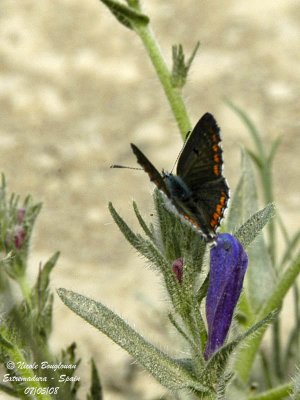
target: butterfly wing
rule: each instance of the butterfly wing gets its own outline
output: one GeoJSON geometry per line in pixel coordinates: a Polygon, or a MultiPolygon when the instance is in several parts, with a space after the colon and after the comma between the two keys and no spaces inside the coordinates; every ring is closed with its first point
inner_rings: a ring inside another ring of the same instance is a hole
{"type": "Polygon", "coordinates": [[[185,204],[185,208],[190,210],[189,218],[199,225],[203,232],[208,231],[214,234],[219,226],[228,202],[229,196],[229,189],[225,179],[222,174],[222,169],[223,163],[220,132],[220,130],[212,114],[206,113],[201,118],[196,125],[186,143],[178,162],[177,169],[177,174],[185,183],[192,193],[192,198],[188,200],[189,204],[185,204]]]}
{"type": "Polygon", "coordinates": [[[136,145],[132,144],[131,145],[132,150],[136,157],[138,162],[144,170],[149,176],[151,181],[162,191],[169,197],[169,192],[166,187],[165,183],[162,176],[161,175],[153,165],[147,158],[138,148],[136,145]]]}

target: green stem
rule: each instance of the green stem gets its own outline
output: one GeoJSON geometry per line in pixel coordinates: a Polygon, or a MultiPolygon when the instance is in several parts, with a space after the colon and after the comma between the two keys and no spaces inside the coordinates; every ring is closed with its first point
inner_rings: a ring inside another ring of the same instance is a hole
{"type": "Polygon", "coordinates": [[[191,128],[191,124],[185,104],[181,94],[180,90],[173,87],[171,81],[171,75],[157,43],[153,33],[148,25],[143,25],[134,23],[134,28],[136,32],[140,37],[149,56],[161,83],[169,103],[178,125],[180,131],[183,138],[185,138],[187,133],[191,128]]]}
{"type": "Polygon", "coordinates": [[[283,377],[282,365],[281,360],[281,342],[280,337],[281,339],[280,332],[280,321],[278,318],[274,321],[273,328],[273,339],[273,353],[274,368],[277,378],[281,380],[283,377]]]}
{"type": "Polygon", "coordinates": [[[248,399],[246,400],[281,400],[289,396],[292,391],[292,385],[293,384],[289,383],[275,388],[256,395],[254,396],[248,397],[248,399]]]}

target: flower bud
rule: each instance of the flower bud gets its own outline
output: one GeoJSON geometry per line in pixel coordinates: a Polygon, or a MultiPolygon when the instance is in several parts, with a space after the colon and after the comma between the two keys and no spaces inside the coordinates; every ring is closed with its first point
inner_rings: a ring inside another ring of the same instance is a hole
{"type": "Polygon", "coordinates": [[[204,354],[206,359],[209,359],[213,353],[219,349],[224,343],[230,327],[235,307],[238,301],[242,288],[244,277],[248,263],[248,257],[241,244],[235,237],[227,233],[223,234],[219,234],[216,239],[216,245],[211,249],[210,256],[210,266],[209,285],[206,300],[206,315],[208,327],[208,337],[204,354]]]}

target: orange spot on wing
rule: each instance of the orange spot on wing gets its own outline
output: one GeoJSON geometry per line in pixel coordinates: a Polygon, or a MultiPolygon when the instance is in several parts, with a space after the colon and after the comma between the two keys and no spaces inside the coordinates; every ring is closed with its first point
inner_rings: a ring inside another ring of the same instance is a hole
{"type": "Polygon", "coordinates": [[[216,175],[220,175],[220,169],[219,165],[214,165],[213,168],[213,173],[216,175]]]}

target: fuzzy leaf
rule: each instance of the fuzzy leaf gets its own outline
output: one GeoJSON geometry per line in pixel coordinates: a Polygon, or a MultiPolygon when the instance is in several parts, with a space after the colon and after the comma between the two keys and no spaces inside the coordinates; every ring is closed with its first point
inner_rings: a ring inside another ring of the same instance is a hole
{"type": "Polygon", "coordinates": [[[152,232],[149,228],[141,215],[141,214],[135,201],[133,201],[133,208],[136,216],[145,234],[154,242],[154,240],[152,232]]]}
{"type": "Polygon", "coordinates": [[[268,222],[269,220],[275,216],[275,207],[274,203],[270,203],[264,208],[260,210],[254,214],[235,232],[234,231],[234,236],[239,240],[244,247],[246,247],[250,245],[268,222]]]}
{"type": "Polygon", "coordinates": [[[271,322],[274,320],[278,313],[273,311],[274,312],[269,313],[265,318],[258,322],[246,331],[224,346],[213,355],[208,362],[205,370],[201,377],[205,381],[209,382],[210,386],[217,382],[219,378],[224,374],[227,364],[229,357],[237,346],[243,342],[243,340],[267,326],[271,322]]]}
{"type": "Polygon", "coordinates": [[[255,178],[253,172],[252,166],[249,159],[248,155],[242,150],[241,157],[241,166],[242,174],[233,197],[232,200],[227,221],[227,227],[229,231],[233,232],[251,215],[257,210],[258,206],[257,194],[255,182],[255,178]]]}
{"type": "Polygon", "coordinates": [[[268,251],[263,236],[260,234],[262,229],[274,214],[274,205],[270,204],[264,209],[255,213],[258,207],[258,202],[254,176],[251,164],[248,155],[242,152],[242,174],[232,201],[228,222],[228,229],[234,231],[234,235],[245,248],[252,243],[248,250],[249,262],[249,268],[246,277],[245,288],[248,300],[254,312],[258,310],[268,297],[275,281],[275,276],[268,251]],[[235,228],[243,223],[239,230],[235,228]]]}
{"type": "MultiPolygon", "coordinates": [[[[298,254],[294,261],[284,272],[278,281],[275,288],[274,288],[266,302],[258,313],[257,316],[258,319],[262,318],[271,311],[280,308],[282,304],[282,302],[288,291],[291,288],[300,272],[300,254],[298,254]]],[[[239,349],[236,359],[236,364],[235,369],[238,373],[240,379],[244,382],[248,381],[249,374],[263,336],[265,330],[261,330],[258,334],[246,339],[246,347],[239,349]]]]}
{"type": "Polygon", "coordinates": [[[172,46],[172,50],[173,64],[171,79],[172,85],[175,88],[182,88],[186,82],[187,76],[192,63],[199,48],[201,42],[197,42],[197,43],[188,61],[185,63],[185,56],[183,51],[183,47],[181,44],[172,46]]]}
{"type": "MultiPolygon", "coordinates": [[[[161,252],[153,243],[138,234],[135,234],[116,211],[110,202],[109,204],[109,209],[114,220],[117,224],[125,237],[134,248],[141,254],[150,261],[153,266],[162,273],[166,288],[169,294],[174,307],[181,315],[190,311],[187,310],[188,303],[183,301],[181,290],[181,288],[172,270],[172,261],[174,261],[172,254],[180,254],[179,240],[180,236],[178,232],[176,243],[172,242],[171,238],[175,238],[171,232],[170,236],[166,241],[165,247],[162,248],[163,254],[161,252]],[[169,260],[165,254],[166,248],[170,248],[168,254],[169,260]]],[[[177,218],[174,216],[171,217],[170,213],[166,210],[164,210],[164,219],[168,212],[169,214],[168,218],[177,218]]],[[[176,220],[177,227],[181,226],[180,220],[176,220]]]]}
{"type": "Polygon", "coordinates": [[[290,398],[292,400],[299,400],[300,396],[300,373],[299,369],[298,369],[295,375],[292,379],[292,392],[290,398]]]}
{"type": "Polygon", "coordinates": [[[171,390],[178,390],[186,388],[190,388],[205,393],[209,389],[197,381],[191,374],[175,361],[166,354],[156,348],[145,340],[140,334],[135,331],[122,319],[116,314],[100,303],[76,293],[62,289],[58,289],[58,293],[63,302],[78,315],[99,330],[124,349],[163,385],[171,390]]]}
{"type": "Polygon", "coordinates": [[[160,271],[164,267],[166,263],[163,256],[153,244],[138,234],[135,234],[113,207],[112,203],[109,203],[109,210],[114,220],[125,237],[132,246],[153,264],[157,266],[160,271]]]}
{"type": "Polygon", "coordinates": [[[133,24],[147,25],[149,22],[149,18],[148,16],[137,11],[131,7],[126,6],[126,5],[114,0],[99,0],[106,5],[119,22],[128,28],[133,30],[133,24]]]}
{"type": "Polygon", "coordinates": [[[56,252],[45,264],[42,269],[39,273],[38,280],[38,287],[41,292],[43,292],[48,288],[49,282],[49,276],[51,272],[54,267],[55,266],[60,254],[59,252],[56,252]]]}

